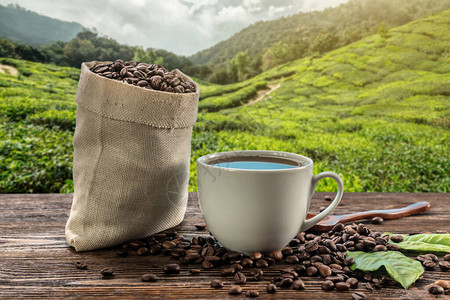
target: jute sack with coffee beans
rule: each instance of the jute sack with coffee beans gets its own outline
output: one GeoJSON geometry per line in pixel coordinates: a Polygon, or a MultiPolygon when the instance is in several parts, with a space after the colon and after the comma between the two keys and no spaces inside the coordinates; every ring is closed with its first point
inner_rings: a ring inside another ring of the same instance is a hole
{"type": "MultiPolygon", "coordinates": [[[[66,237],[68,244],[78,251],[90,250],[113,246],[132,239],[142,238],[178,225],[183,220],[187,202],[191,139],[193,125],[196,120],[199,95],[199,86],[180,71],[176,70],[167,73],[170,78],[176,77],[185,86],[190,88],[189,92],[162,91],[142,87],[117,77],[115,72],[104,75],[94,73],[98,62],[82,63],[76,99],[77,105],[76,128],[73,141],[74,149],[73,169],[74,191],[72,207],[66,226],[66,237]]],[[[149,65],[148,70],[142,70],[150,77],[156,65],[149,65]]],[[[136,66],[132,64],[127,66],[120,63],[124,67],[134,70],[136,66]]],[[[164,82],[164,73],[158,81],[164,82]]],[[[110,63],[108,68],[114,70],[110,63]]]]}

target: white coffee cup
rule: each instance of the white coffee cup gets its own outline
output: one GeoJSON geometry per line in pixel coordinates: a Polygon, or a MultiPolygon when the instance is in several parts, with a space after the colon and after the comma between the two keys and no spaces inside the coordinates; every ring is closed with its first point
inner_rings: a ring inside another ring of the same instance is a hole
{"type": "Polygon", "coordinates": [[[343,184],[341,178],[333,172],[323,172],[318,175],[313,175],[313,161],[307,157],[287,152],[250,150],[225,152],[211,154],[201,157],[197,161],[197,180],[199,201],[203,216],[209,230],[220,243],[226,248],[246,254],[257,251],[268,251],[280,249],[299,233],[309,229],[334,210],[341,200],[343,193],[343,184]],[[318,181],[325,177],[333,178],[338,183],[338,191],[336,197],[326,209],[313,218],[306,220],[307,212],[309,208],[311,199],[318,181]],[[251,160],[253,159],[266,159],[276,162],[285,160],[299,162],[301,166],[285,169],[266,170],[250,169],[236,169],[212,165],[218,162],[228,161],[251,160]]]}

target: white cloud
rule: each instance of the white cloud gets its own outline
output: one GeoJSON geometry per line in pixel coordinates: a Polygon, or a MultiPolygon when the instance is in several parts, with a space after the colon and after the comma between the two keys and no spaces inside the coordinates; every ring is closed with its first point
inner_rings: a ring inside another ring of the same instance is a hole
{"type": "Polygon", "coordinates": [[[79,0],[65,1],[43,0],[0,0],[0,4],[4,5],[14,2],[30,10],[58,19],[78,22],[84,26],[90,28],[94,27],[100,32],[121,42],[131,45],[140,45],[145,47],[162,48],[179,54],[190,55],[202,49],[210,47],[220,41],[228,38],[236,32],[257,21],[272,19],[302,11],[318,10],[331,6],[335,6],[348,0],[281,0],[277,1],[265,0],[202,0],[79,0]]]}

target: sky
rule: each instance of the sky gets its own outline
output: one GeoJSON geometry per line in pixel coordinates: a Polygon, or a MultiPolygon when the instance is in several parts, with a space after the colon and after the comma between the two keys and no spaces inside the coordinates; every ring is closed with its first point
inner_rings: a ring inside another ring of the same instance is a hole
{"type": "Polygon", "coordinates": [[[200,50],[211,47],[218,42],[226,39],[247,26],[261,20],[268,20],[290,15],[302,11],[322,10],[327,7],[339,5],[349,0],[203,0],[39,0],[0,0],[0,4],[16,3],[25,8],[50,17],[68,21],[75,21],[88,28],[96,28],[98,32],[115,39],[119,42],[134,46],[139,46],[165,49],[181,55],[190,55],[200,50]]]}

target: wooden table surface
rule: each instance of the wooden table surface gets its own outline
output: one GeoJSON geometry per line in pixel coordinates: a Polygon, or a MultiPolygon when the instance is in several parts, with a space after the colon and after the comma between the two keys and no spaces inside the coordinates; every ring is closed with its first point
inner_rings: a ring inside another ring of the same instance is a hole
{"type": "MultiPolygon", "coordinates": [[[[67,245],[64,235],[64,227],[70,210],[72,194],[2,194],[0,198],[0,300],[15,297],[87,297],[148,298],[152,297],[175,298],[236,298],[245,296],[229,296],[227,293],[233,278],[220,277],[220,269],[202,270],[200,275],[190,275],[187,269],[200,267],[191,265],[183,266],[180,275],[164,275],[161,268],[164,264],[177,261],[171,257],[153,256],[137,256],[134,252],[124,258],[117,256],[116,249],[109,249],[78,253],[67,245]],[[106,267],[114,268],[116,275],[114,279],[104,280],[100,274],[100,270],[106,267]],[[140,280],[141,275],[147,273],[156,273],[160,279],[153,283],[145,283],[140,280]],[[215,290],[210,287],[210,281],[215,278],[223,279],[226,285],[223,289],[215,290]],[[77,270],[74,264],[78,261],[88,264],[88,270],[77,270]]],[[[422,193],[346,193],[335,213],[340,214],[383,208],[394,208],[420,201],[428,201],[432,204],[429,212],[396,220],[389,220],[380,225],[367,224],[368,228],[398,233],[423,232],[441,230],[450,231],[450,194],[422,193]]],[[[354,288],[349,292],[325,292],[320,289],[322,278],[302,277],[306,285],[306,290],[279,289],[275,295],[265,293],[265,285],[287,265],[276,264],[264,269],[264,281],[250,281],[243,285],[243,290],[256,289],[260,292],[260,297],[283,298],[322,299],[327,298],[350,299],[354,288]]],[[[371,291],[361,288],[356,290],[364,292],[370,299],[379,298],[425,299],[434,297],[425,290],[425,286],[437,279],[450,280],[450,272],[426,271],[421,278],[407,290],[397,287],[371,291]]],[[[185,219],[175,230],[186,237],[197,235],[206,235],[208,231],[197,231],[193,225],[202,221],[196,194],[191,192],[185,219]]],[[[329,203],[324,200],[325,193],[315,193],[311,207],[311,211],[316,214],[320,206],[325,206],[329,203]]]]}

